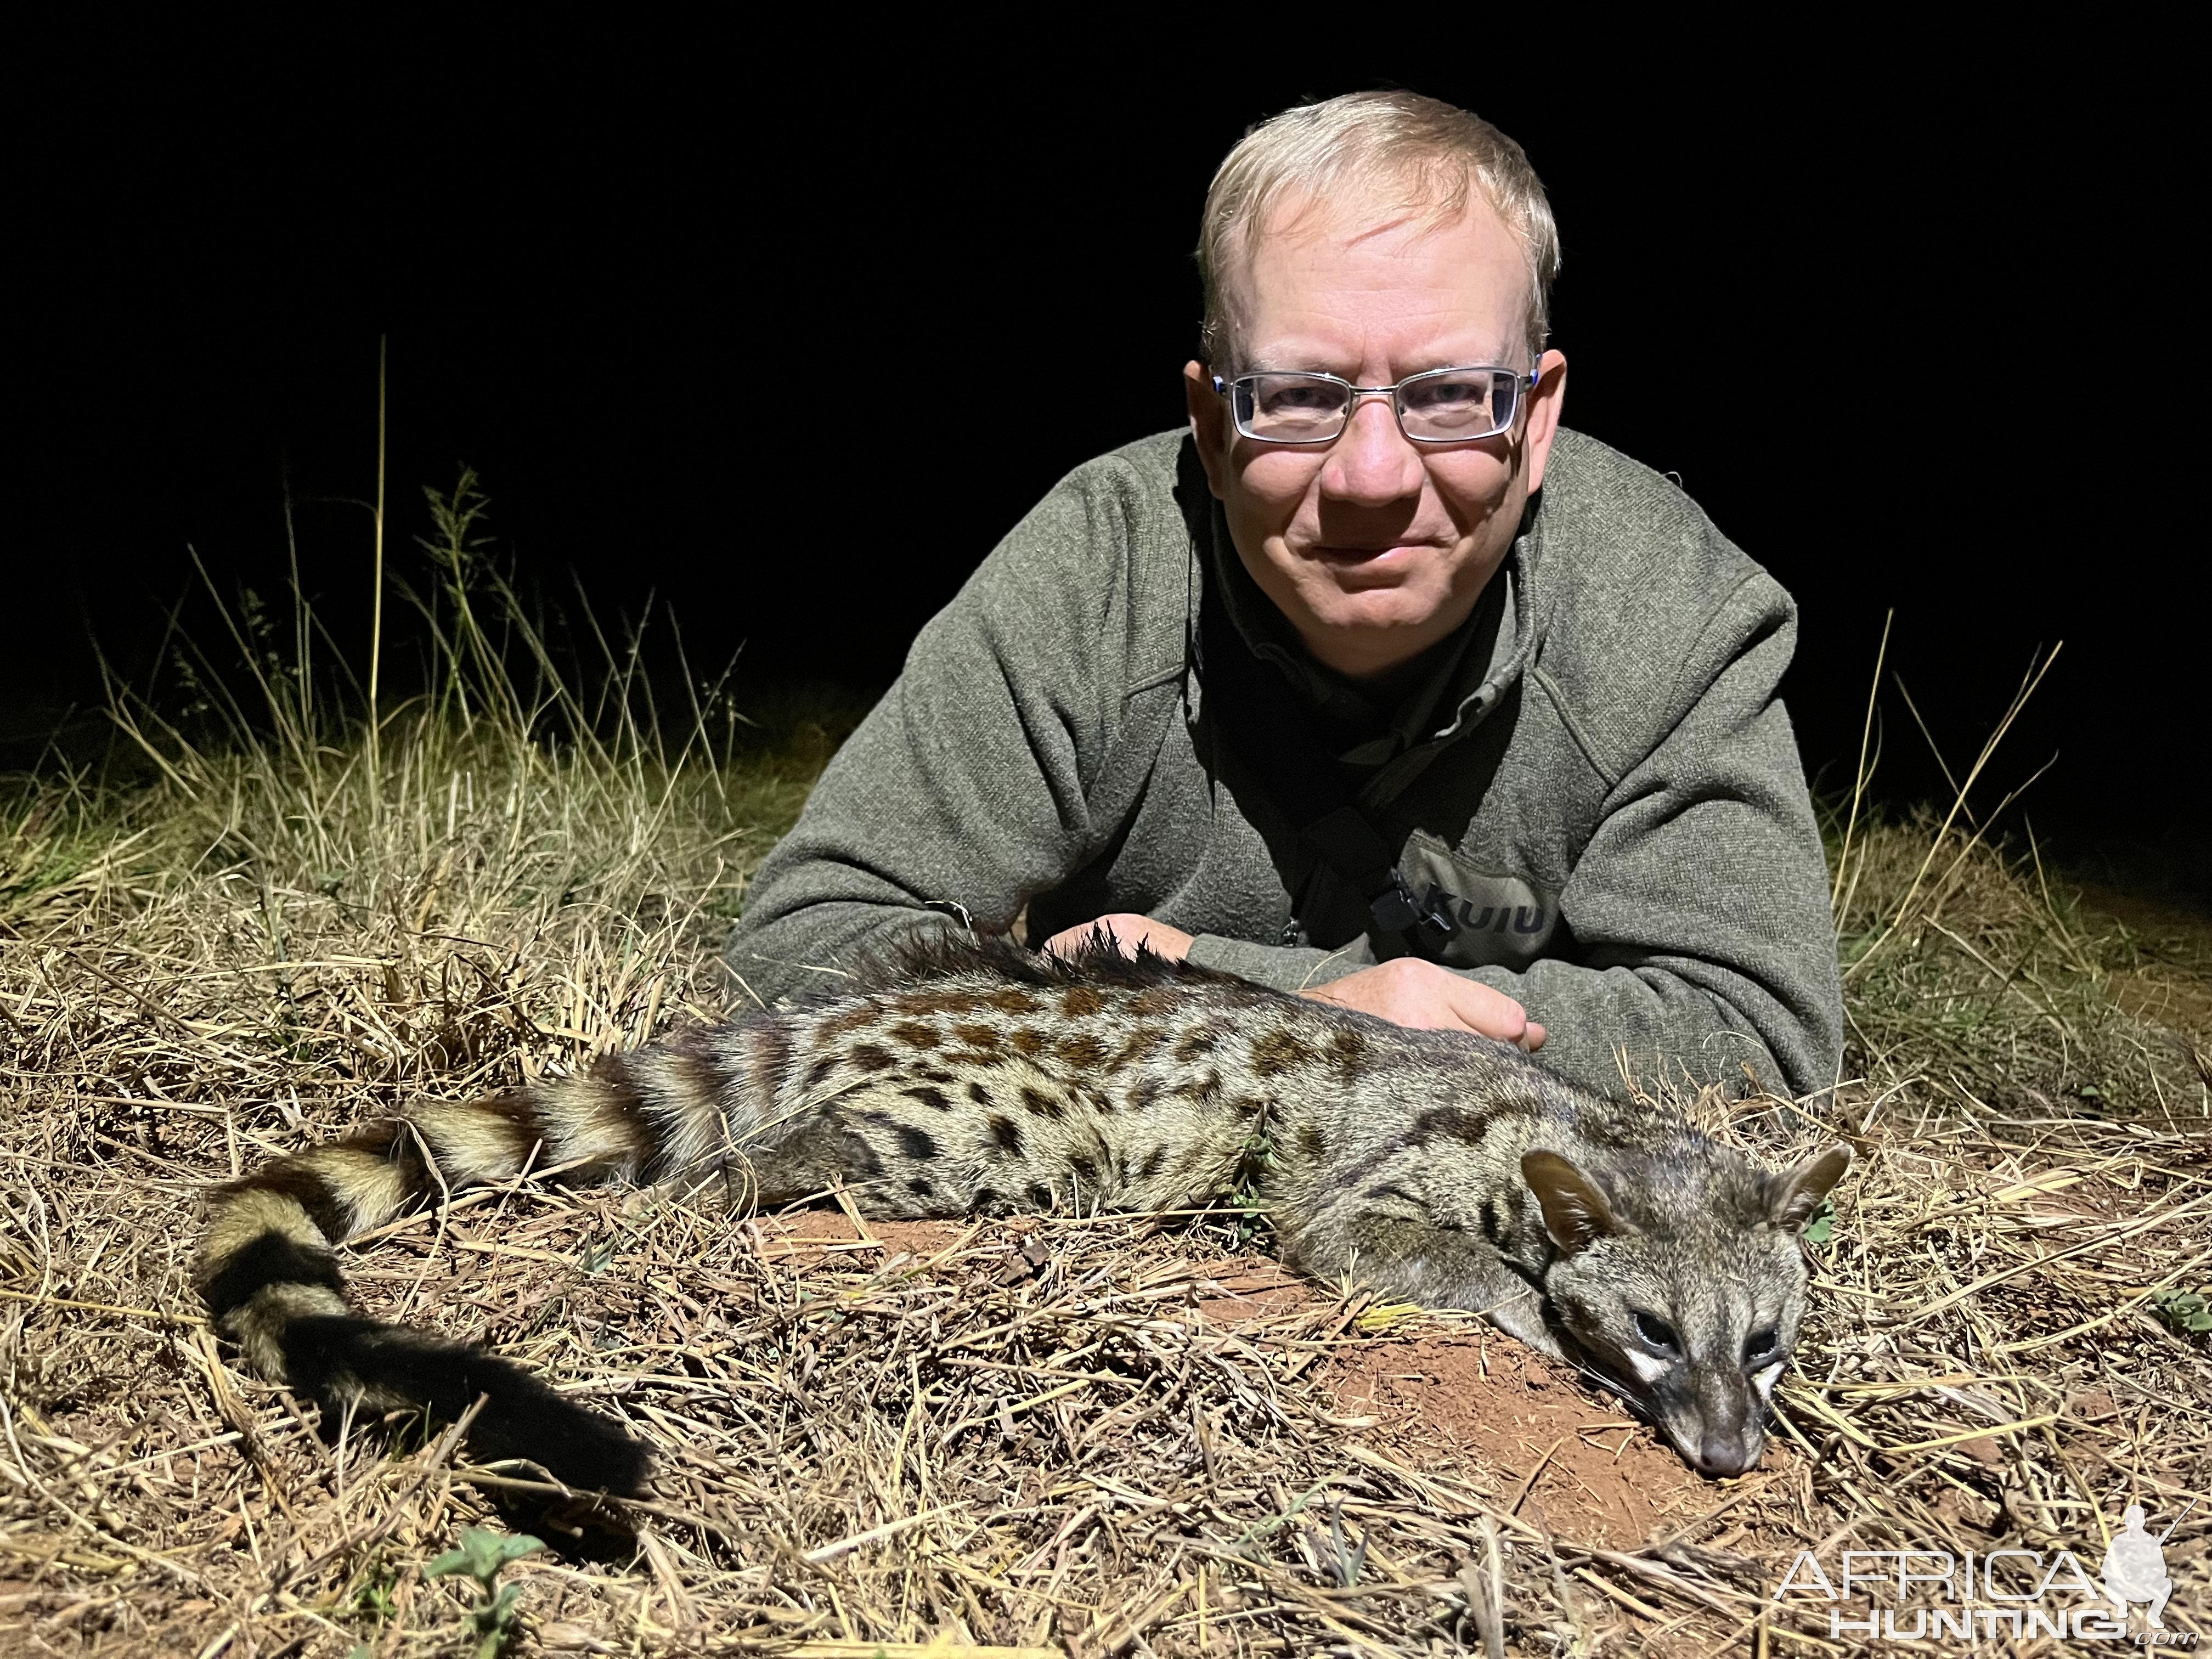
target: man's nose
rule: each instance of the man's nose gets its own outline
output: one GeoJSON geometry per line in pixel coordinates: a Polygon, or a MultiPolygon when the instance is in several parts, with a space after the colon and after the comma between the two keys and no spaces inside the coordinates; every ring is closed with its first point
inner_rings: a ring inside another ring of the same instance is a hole
{"type": "Polygon", "coordinates": [[[1361,506],[1382,506],[1420,492],[1423,469],[1419,453],[1400,428],[1391,398],[1367,397],[1356,403],[1344,433],[1329,450],[1321,478],[1324,493],[1334,499],[1361,506]]]}

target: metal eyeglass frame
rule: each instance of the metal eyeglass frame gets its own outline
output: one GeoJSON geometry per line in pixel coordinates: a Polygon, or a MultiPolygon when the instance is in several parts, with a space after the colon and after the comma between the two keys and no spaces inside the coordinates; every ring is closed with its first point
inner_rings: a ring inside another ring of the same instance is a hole
{"type": "Polygon", "coordinates": [[[1525,397],[1539,381],[1539,372],[1520,373],[1503,365],[1474,364],[1442,368],[1416,374],[1387,386],[1360,386],[1325,371],[1261,371],[1226,380],[1217,374],[1210,377],[1214,392],[1228,400],[1232,422],[1240,435],[1252,441],[1294,447],[1335,443],[1347,430],[1363,398],[1389,396],[1401,434],[1413,443],[1436,445],[1481,441],[1509,431],[1523,407],[1525,397]],[[1425,437],[1407,431],[1402,392],[1406,386],[1432,378],[1474,373],[1508,374],[1518,383],[1512,411],[1503,422],[1486,432],[1451,437],[1425,437]],[[1343,412],[1343,423],[1335,433],[1322,438],[1290,439],[1267,436],[1250,431],[1238,412],[1236,387],[1263,377],[1290,377],[1329,383],[1345,388],[1351,395],[1343,412]]]}

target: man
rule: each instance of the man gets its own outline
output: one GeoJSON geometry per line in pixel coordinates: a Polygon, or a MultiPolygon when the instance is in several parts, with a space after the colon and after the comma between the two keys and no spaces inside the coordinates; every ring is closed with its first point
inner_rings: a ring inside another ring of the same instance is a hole
{"type": "MultiPolygon", "coordinates": [[[[758,994],[793,994],[944,915],[1061,949],[1097,925],[1121,941],[1419,1026],[1463,1028],[1525,1046],[1584,1085],[1618,1093],[1628,1072],[1808,1091],[1835,1082],[1842,1022],[1823,854],[1778,684],[1795,645],[1790,600],[1668,481],[1559,425],[1567,366],[1544,342],[1558,241],[1540,184],[1513,142],[1466,112],[1404,93],[1356,94],[1286,112],[1247,135],[1214,179],[1201,235],[1207,362],[1185,367],[1189,430],[1143,440],[1075,471],[1010,534],[915,643],[901,678],[830,764],[798,825],[759,870],[731,950],[758,994]]],[[[1043,369],[1046,404],[1080,400],[1091,365],[1043,369]]]]}

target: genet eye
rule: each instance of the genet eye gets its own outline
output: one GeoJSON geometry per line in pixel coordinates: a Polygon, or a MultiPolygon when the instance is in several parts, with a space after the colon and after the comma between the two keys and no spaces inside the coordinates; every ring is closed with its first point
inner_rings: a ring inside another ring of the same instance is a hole
{"type": "Polygon", "coordinates": [[[1638,1336],[1651,1347],[1663,1351],[1675,1350],[1679,1346],[1677,1335],[1673,1328],[1664,1321],[1647,1312],[1635,1311],[1633,1318],[1638,1336]]]}
{"type": "Polygon", "coordinates": [[[1754,1362],[1772,1354],[1778,1346],[1778,1332],[1770,1326],[1755,1333],[1747,1340],[1744,1353],[1747,1362],[1754,1362]]]}

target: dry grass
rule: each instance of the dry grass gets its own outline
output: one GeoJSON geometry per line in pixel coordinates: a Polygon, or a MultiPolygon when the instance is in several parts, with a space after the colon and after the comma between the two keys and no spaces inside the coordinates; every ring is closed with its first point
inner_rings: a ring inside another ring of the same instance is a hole
{"type": "MultiPolygon", "coordinates": [[[[593,1546],[519,1564],[527,1651],[902,1653],[933,1643],[1078,1654],[1832,1651],[1824,1607],[1764,1599],[1797,1549],[2073,1547],[2094,1565],[2122,1502],[2143,1501],[2160,1526],[2212,1481],[2212,1364],[2170,1294],[2212,1281],[2206,1032],[2130,1013],[2114,988],[2142,969],[2140,937],[2090,925],[2025,869],[1932,824],[1858,824],[1845,875],[1855,1076],[1831,1097],[1733,1108],[1730,1131],[1760,1146],[1802,1138],[1810,1117],[1858,1142],[1771,1464],[1626,1547],[1583,1528],[1559,1450],[1468,1450],[1422,1416],[1352,1415],[1349,1362],[1414,1375],[1484,1341],[1463,1323],[1315,1290],[1237,1315],[1219,1287],[1240,1258],[1229,1221],[1120,1218],[860,1230],[836,1212],[760,1220],[692,1212],[654,1194],[560,1192],[526,1182],[401,1224],[351,1256],[354,1284],[372,1309],[491,1342],[626,1418],[662,1449],[656,1500],[592,1519],[593,1546]]],[[[463,1525],[545,1494],[456,1468],[453,1440],[333,1425],[229,1368],[198,1317],[185,1276],[201,1185],[425,1094],[465,1096],[736,1003],[714,953],[751,866],[795,810],[824,740],[666,749],[647,722],[562,703],[463,675],[389,722],[376,751],[332,741],[293,683],[274,684],[258,738],[198,749],[131,713],[161,772],[131,788],[28,781],[0,815],[0,1646],[9,1651],[423,1655],[464,1650],[467,1597],[422,1571],[463,1525]]],[[[2168,1539],[2175,1628],[2212,1623],[2209,1502],[2168,1539]]],[[[1592,1395],[1584,1435],[1629,1469],[1662,1453],[1592,1395]]]]}

